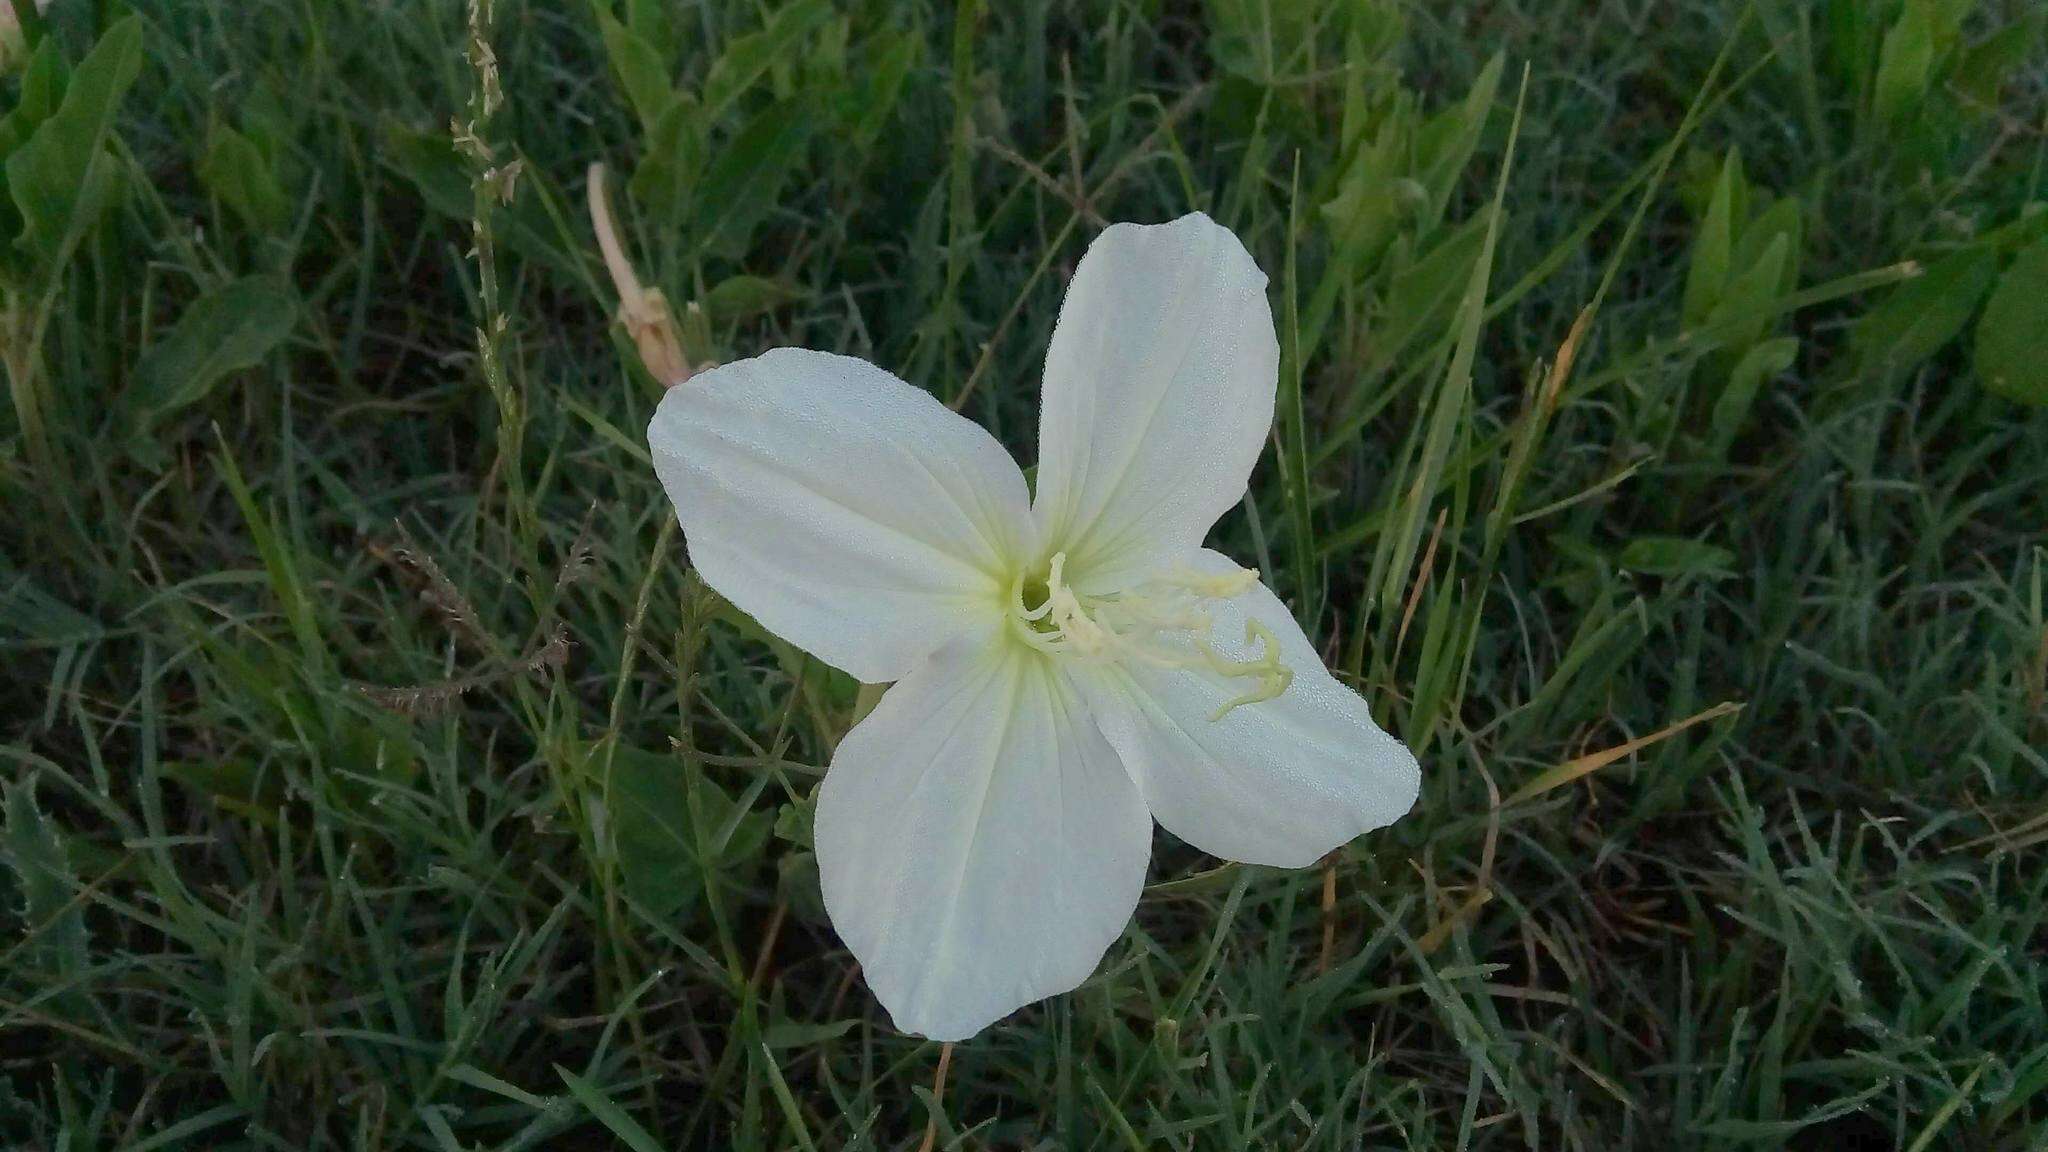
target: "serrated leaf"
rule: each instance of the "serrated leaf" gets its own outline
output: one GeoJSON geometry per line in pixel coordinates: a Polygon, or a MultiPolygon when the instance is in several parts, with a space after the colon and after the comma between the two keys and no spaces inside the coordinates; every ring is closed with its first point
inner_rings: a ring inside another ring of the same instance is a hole
{"type": "Polygon", "coordinates": [[[141,71],[143,34],[140,19],[132,15],[111,27],[72,73],[59,106],[6,161],[8,191],[20,215],[21,230],[15,244],[47,262],[56,262],[112,200],[119,183],[115,165],[103,149],[120,103],[141,71]]]}
{"type": "Polygon", "coordinates": [[[1975,362],[1978,375],[1989,391],[2026,404],[2048,407],[2048,239],[2040,240],[2022,251],[2004,273],[1983,312],[1976,331],[1975,362]]]}
{"type": "Polygon", "coordinates": [[[1848,342],[1862,370],[1909,371],[1939,351],[1960,333],[1995,279],[1998,264],[1994,253],[1983,247],[1972,247],[1952,254],[1934,263],[1920,276],[1899,286],[1852,327],[1848,342]]]}
{"type": "Polygon", "coordinates": [[[39,808],[35,796],[36,777],[32,774],[24,781],[7,787],[0,802],[4,809],[4,824],[0,824],[0,861],[12,877],[14,890],[8,900],[8,911],[18,916],[24,933],[34,933],[22,959],[25,969],[36,977],[31,984],[53,985],[86,968],[88,939],[83,903],[73,900],[79,887],[57,826],[39,808]]]}
{"type": "Polygon", "coordinates": [[[132,437],[143,439],[156,423],[201,400],[227,375],[253,367],[288,338],[296,322],[297,306],[291,285],[279,276],[247,276],[195,299],[171,329],[145,352],[136,368],[134,384],[123,398],[132,437]]]}

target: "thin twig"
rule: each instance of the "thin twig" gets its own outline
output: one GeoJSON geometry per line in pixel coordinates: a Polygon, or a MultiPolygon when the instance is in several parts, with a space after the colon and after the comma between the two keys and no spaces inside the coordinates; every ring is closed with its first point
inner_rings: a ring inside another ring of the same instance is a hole
{"type": "Polygon", "coordinates": [[[937,1140],[939,1112],[942,1106],[945,1085],[954,1044],[947,1042],[942,1045],[932,1091],[932,1114],[928,1121],[925,1133],[918,1152],[932,1152],[937,1140]]]}

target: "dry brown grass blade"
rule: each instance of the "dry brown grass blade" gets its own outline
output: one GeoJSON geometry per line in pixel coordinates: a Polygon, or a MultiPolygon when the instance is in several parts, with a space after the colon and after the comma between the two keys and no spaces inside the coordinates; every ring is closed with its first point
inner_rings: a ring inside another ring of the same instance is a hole
{"type": "Polygon", "coordinates": [[[942,1044],[933,1084],[932,1103],[934,1114],[928,1121],[924,1136],[919,1147],[919,1152],[932,1152],[938,1136],[937,1111],[942,1105],[946,1080],[954,1045],[949,1042],[942,1044]]]}
{"type": "Polygon", "coordinates": [[[1394,647],[1396,660],[1402,649],[1405,637],[1433,571],[1434,558],[1441,540],[1449,508],[1440,510],[1405,604],[1394,647]]]}
{"type": "Polygon", "coordinates": [[[1321,902],[1322,936],[1317,968],[1318,975],[1326,974],[1330,968],[1334,951],[1335,941],[1337,890],[1336,862],[1341,852],[1340,848],[1326,855],[1323,862],[1321,902]]]}
{"type": "Polygon", "coordinates": [[[1737,712],[1744,706],[1740,702],[1726,701],[1648,735],[1631,740],[1617,746],[1570,760],[1547,770],[1518,789],[1506,800],[1506,806],[1513,806],[1573,782],[1632,754],[1680,733],[1698,724],[1737,712]]]}
{"type": "Polygon", "coordinates": [[[1497,785],[1482,763],[1478,768],[1489,794],[1489,816],[1479,869],[1470,895],[1456,908],[1430,929],[1417,942],[1418,949],[1425,955],[1431,954],[1446,941],[1458,925],[1470,919],[1493,898],[1491,879],[1497,852],[1502,804],[1497,785]]]}
{"type": "Polygon", "coordinates": [[[1594,309],[1589,305],[1578,313],[1559,348],[1545,382],[1542,394],[1543,411],[1546,416],[1555,411],[1559,403],[1564,386],[1569,380],[1580,347],[1589,329],[1594,309]]]}

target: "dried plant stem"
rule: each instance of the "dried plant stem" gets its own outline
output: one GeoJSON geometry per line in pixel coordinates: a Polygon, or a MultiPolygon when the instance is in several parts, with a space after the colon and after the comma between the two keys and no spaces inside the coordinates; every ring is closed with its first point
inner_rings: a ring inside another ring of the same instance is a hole
{"type": "Polygon", "coordinates": [[[931,1106],[934,1114],[929,1118],[924,1136],[919,1147],[919,1152],[932,1152],[938,1137],[938,1113],[942,1106],[945,1085],[954,1045],[949,1042],[942,1044],[934,1079],[931,1106]]]}

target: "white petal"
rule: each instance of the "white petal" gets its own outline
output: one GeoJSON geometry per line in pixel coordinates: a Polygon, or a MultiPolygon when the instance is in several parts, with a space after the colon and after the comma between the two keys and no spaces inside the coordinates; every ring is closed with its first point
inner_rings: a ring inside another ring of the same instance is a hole
{"type": "Polygon", "coordinates": [[[1049,659],[1016,645],[981,646],[970,636],[950,645],[890,689],[873,712],[842,740],[822,786],[816,821],[816,844],[828,914],[898,1028],[940,1040],[962,1040],[1025,1004],[1072,989],[1089,976],[1109,945],[1120,936],[1138,900],[1149,855],[1151,823],[1136,790],[1086,714],[1084,702],[1049,659]]]}
{"type": "Polygon", "coordinates": [[[1067,551],[1069,570],[1097,589],[1112,588],[1156,556],[1180,556],[1199,546],[1215,520],[1241,500],[1273,419],[1279,347],[1262,271],[1232,232],[1198,212],[1163,225],[1113,224],[1095,240],[1076,269],[1049,348],[1043,387],[1035,514],[1048,542],[1067,551]]]}
{"type": "Polygon", "coordinates": [[[666,393],[647,431],[655,466],[684,526],[691,559],[708,584],[775,634],[866,682],[892,681],[953,636],[1000,611],[1009,559],[1036,549],[1025,484],[1016,464],[990,434],[927,394],[863,360],[799,349],[780,349],[705,372],[666,393]]]}
{"type": "MultiPolygon", "coordinates": [[[[1163,827],[1204,852],[1228,859],[1287,867],[1303,867],[1362,833],[1390,824],[1411,809],[1419,790],[1418,763],[1406,747],[1376,726],[1362,697],[1335,679],[1281,601],[1261,583],[1215,609],[1212,639],[1218,652],[1233,659],[1259,655],[1262,643],[1243,643],[1246,615],[1259,619],[1279,640],[1283,658],[1294,673],[1291,685],[1275,699],[1239,706],[1213,721],[1214,712],[1248,686],[1198,669],[1158,667],[1139,663],[1094,667],[1074,677],[1089,697],[1098,724],[1136,782],[1149,808],[1163,827]]],[[[1235,564],[1205,549],[1196,565],[1213,572],[1235,571],[1235,564]]]]}

